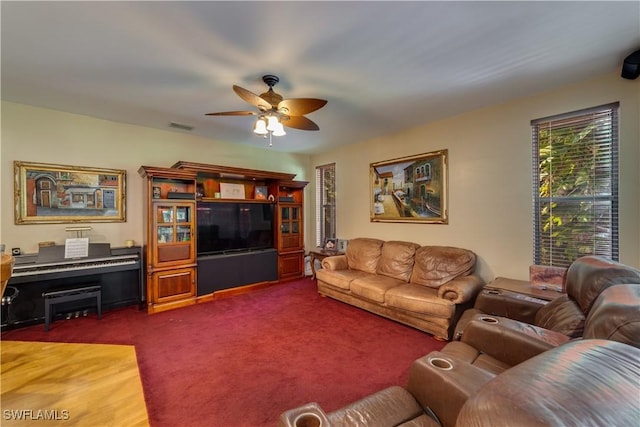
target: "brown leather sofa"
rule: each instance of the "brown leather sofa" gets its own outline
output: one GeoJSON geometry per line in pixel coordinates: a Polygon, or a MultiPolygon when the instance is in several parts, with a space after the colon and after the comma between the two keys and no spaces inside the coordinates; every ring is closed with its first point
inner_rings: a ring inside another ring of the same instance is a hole
{"type": "Polygon", "coordinates": [[[451,356],[434,352],[412,363],[407,387],[390,387],[328,414],[316,402],[281,413],[278,427],[358,427],[362,426],[391,427],[421,427],[516,426],[523,427],[556,426],[636,426],[640,415],[638,405],[638,385],[640,381],[640,349],[611,340],[578,340],[548,351],[496,375],[451,356]]]}
{"type": "Polygon", "coordinates": [[[320,426],[461,426],[516,425],[520,426],[611,425],[634,425],[640,417],[640,408],[637,401],[640,384],[640,286],[640,270],[595,257],[586,257],[578,260],[570,267],[567,278],[572,289],[557,307],[558,323],[579,325],[581,338],[571,338],[564,333],[508,318],[479,313],[466,324],[460,340],[449,342],[440,352],[433,352],[413,363],[406,388],[391,387],[326,415],[316,403],[282,413],[280,427],[315,425],[320,426]],[[566,304],[580,306],[578,321],[566,321],[566,304]]]}
{"type": "Polygon", "coordinates": [[[317,286],[319,294],[339,300],[429,333],[440,339],[450,339],[456,322],[465,309],[472,307],[476,296],[484,284],[480,278],[473,274],[477,256],[471,251],[461,248],[438,246],[421,246],[412,242],[389,241],[367,238],[357,238],[349,241],[345,254],[325,258],[322,262],[322,269],[317,272],[317,286]]]}

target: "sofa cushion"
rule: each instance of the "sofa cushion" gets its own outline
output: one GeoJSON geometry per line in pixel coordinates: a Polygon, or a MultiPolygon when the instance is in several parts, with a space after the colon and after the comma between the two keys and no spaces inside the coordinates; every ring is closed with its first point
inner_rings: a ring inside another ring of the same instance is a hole
{"type": "Polygon", "coordinates": [[[451,281],[457,277],[469,275],[473,272],[476,261],[476,255],[471,251],[460,248],[440,246],[422,246],[416,250],[415,258],[415,262],[410,281],[411,283],[421,285],[437,288],[444,283],[451,281]]]}
{"type": "Polygon", "coordinates": [[[349,268],[370,273],[376,273],[377,264],[380,257],[383,242],[382,240],[367,238],[356,238],[350,240],[346,252],[349,268]]]}
{"type": "Polygon", "coordinates": [[[570,299],[568,295],[564,294],[541,307],[537,312],[535,318],[535,325],[543,328],[559,332],[572,338],[582,337],[584,329],[585,317],[580,308],[574,300],[570,299]]]}
{"type": "Polygon", "coordinates": [[[412,242],[392,241],[388,241],[383,244],[380,258],[378,262],[376,270],[377,274],[395,278],[403,281],[408,282],[410,278],[414,264],[415,251],[421,246],[412,242]]]}
{"type": "Polygon", "coordinates": [[[412,312],[426,314],[433,316],[449,319],[453,317],[455,310],[455,304],[450,301],[438,297],[436,289],[409,283],[392,288],[387,291],[385,295],[385,304],[390,307],[412,312]]]}
{"type": "Polygon", "coordinates": [[[359,278],[372,277],[371,273],[355,270],[333,270],[321,269],[316,272],[316,276],[318,280],[338,288],[345,290],[349,290],[352,281],[359,278]]]}
{"type": "Polygon", "coordinates": [[[402,281],[391,277],[379,275],[372,275],[366,277],[354,279],[349,286],[352,294],[380,303],[384,303],[385,299],[385,293],[390,289],[406,283],[402,281]]]}

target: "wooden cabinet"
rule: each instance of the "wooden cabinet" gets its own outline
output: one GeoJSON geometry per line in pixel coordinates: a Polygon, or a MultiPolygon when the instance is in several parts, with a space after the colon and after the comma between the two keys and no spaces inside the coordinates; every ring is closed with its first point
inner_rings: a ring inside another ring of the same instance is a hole
{"type": "Polygon", "coordinates": [[[198,201],[207,202],[267,203],[275,205],[276,216],[274,227],[274,247],[278,252],[278,280],[289,280],[303,277],[304,271],[304,189],[309,182],[294,180],[295,174],[283,173],[180,161],[171,168],[195,172],[197,176],[196,192],[198,201]]]}
{"type": "Polygon", "coordinates": [[[304,189],[308,182],[302,181],[284,181],[279,183],[278,192],[278,225],[277,229],[279,233],[278,244],[279,276],[281,280],[297,279],[303,276],[304,272],[304,232],[303,209],[304,189]]]}
{"type": "Polygon", "coordinates": [[[142,166],[139,171],[140,175],[146,179],[145,184],[145,263],[147,295],[147,311],[153,313],[196,303],[196,213],[195,191],[196,187],[196,173],[173,169],[142,166]]]}

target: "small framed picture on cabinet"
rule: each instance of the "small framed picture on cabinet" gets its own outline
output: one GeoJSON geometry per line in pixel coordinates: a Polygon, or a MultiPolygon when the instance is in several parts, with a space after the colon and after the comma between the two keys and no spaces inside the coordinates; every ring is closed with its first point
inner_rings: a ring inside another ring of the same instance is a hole
{"type": "Polygon", "coordinates": [[[267,186],[256,186],[255,189],[255,194],[254,198],[258,200],[267,200],[268,193],[268,189],[267,186]]]}
{"type": "Polygon", "coordinates": [[[154,199],[158,199],[161,198],[161,187],[157,186],[154,186],[153,189],[153,193],[152,195],[154,199]]]}

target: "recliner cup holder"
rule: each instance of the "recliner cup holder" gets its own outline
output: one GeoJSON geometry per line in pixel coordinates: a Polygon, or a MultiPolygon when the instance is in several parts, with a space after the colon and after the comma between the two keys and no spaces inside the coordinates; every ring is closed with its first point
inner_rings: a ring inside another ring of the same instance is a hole
{"type": "Polygon", "coordinates": [[[443,358],[435,357],[431,357],[433,358],[429,358],[428,362],[433,366],[439,369],[446,370],[451,370],[453,367],[452,363],[448,360],[443,358]]]}
{"type": "Polygon", "coordinates": [[[293,423],[295,427],[321,427],[321,419],[316,415],[312,413],[304,413],[295,418],[294,423],[293,423]]]}
{"type": "Polygon", "coordinates": [[[498,323],[498,319],[488,316],[484,316],[480,317],[480,320],[484,322],[494,324],[498,323]]]}

